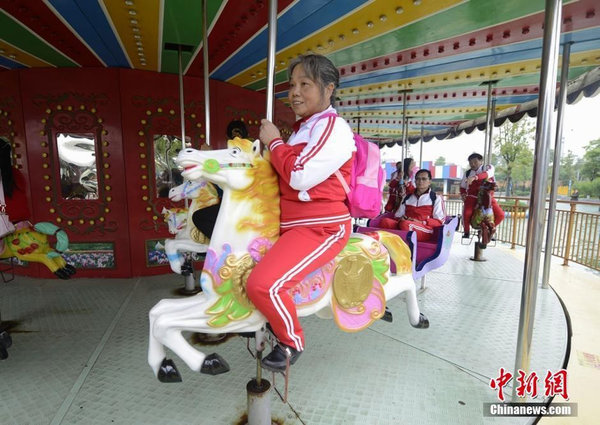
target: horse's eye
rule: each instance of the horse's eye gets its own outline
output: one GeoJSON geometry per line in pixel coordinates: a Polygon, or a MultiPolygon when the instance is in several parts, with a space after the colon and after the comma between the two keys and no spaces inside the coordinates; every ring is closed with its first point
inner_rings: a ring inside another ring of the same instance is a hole
{"type": "Polygon", "coordinates": [[[237,156],[241,151],[238,147],[232,149],[232,155],[237,156]]]}

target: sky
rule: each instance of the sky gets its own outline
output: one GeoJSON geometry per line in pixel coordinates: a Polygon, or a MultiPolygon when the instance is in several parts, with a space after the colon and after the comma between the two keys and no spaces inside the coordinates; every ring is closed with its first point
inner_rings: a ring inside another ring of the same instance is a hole
{"type": "MultiPolygon", "coordinates": [[[[583,98],[576,104],[567,106],[564,114],[563,131],[564,143],[562,149],[562,156],[566,155],[570,149],[577,157],[582,157],[585,152],[584,148],[591,140],[600,139],[600,94],[592,98],[583,98]]],[[[467,159],[468,155],[476,151],[482,154],[484,149],[485,131],[474,130],[470,135],[464,134],[453,139],[443,140],[433,140],[423,144],[423,161],[435,161],[438,157],[443,156],[448,164],[453,163],[464,167],[468,166],[467,159]]],[[[401,150],[398,145],[392,148],[382,147],[382,156],[386,162],[393,162],[401,159],[401,150]]],[[[420,147],[418,143],[410,146],[410,154],[418,163],[420,147]]],[[[497,127],[494,127],[494,134],[497,134],[497,127]]],[[[550,144],[554,149],[554,140],[550,144]]]]}

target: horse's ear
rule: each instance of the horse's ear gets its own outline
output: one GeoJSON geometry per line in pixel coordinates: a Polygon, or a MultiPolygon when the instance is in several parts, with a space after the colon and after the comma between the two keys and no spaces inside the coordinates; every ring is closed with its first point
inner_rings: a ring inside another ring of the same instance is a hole
{"type": "Polygon", "coordinates": [[[253,142],[252,147],[252,152],[255,157],[260,156],[261,156],[260,147],[261,146],[260,141],[261,140],[257,139],[253,142]]]}

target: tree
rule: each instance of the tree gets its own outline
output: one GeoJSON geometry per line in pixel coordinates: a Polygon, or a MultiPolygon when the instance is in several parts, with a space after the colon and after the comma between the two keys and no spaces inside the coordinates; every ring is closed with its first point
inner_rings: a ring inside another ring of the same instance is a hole
{"type": "Polygon", "coordinates": [[[445,157],[441,156],[435,160],[435,164],[433,164],[437,166],[440,165],[442,166],[446,164],[446,160],[445,157]]]}
{"type": "Polygon", "coordinates": [[[535,132],[535,128],[532,122],[528,119],[522,119],[516,123],[512,123],[508,120],[498,129],[498,133],[494,138],[496,153],[499,159],[499,170],[505,175],[506,183],[506,195],[511,197],[513,184],[513,178],[517,177],[518,172],[518,179],[530,179],[533,160],[533,155],[529,146],[534,139],[535,132]]]}
{"type": "Polygon", "coordinates": [[[596,139],[589,142],[585,147],[585,153],[583,157],[583,161],[581,169],[581,173],[582,177],[586,178],[593,181],[600,176],[600,139],[596,139]]]}

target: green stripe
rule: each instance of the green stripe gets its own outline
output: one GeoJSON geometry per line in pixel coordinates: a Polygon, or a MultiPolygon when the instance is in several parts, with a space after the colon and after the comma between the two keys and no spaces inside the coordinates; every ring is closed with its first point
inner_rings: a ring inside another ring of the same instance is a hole
{"type": "MultiPolygon", "coordinates": [[[[202,8],[202,1],[198,0],[166,0],[164,6],[163,33],[161,63],[161,71],[164,72],[178,74],[178,52],[164,50],[164,43],[173,43],[194,46],[195,51],[202,42],[202,17],[203,13],[202,8]]],[[[224,0],[207,0],[208,26],[213,21],[224,0]]],[[[185,53],[182,54],[182,66],[185,70],[194,52],[185,53]]]]}
{"type": "Polygon", "coordinates": [[[79,66],[50,45],[42,41],[7,14],[0,9],[0,38],[10,44],[52,65],[59,67],[75,67],[79,66]]]}

